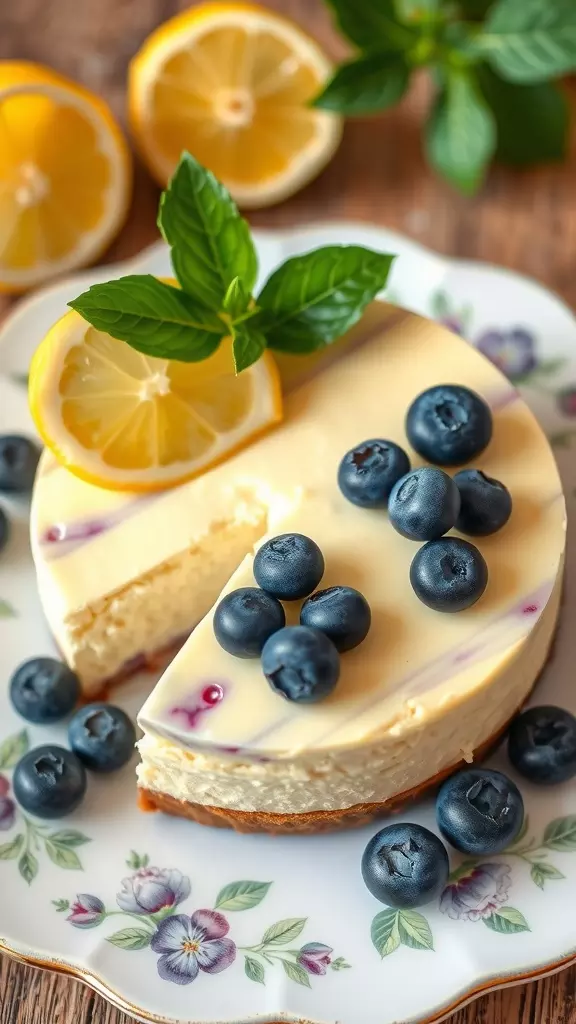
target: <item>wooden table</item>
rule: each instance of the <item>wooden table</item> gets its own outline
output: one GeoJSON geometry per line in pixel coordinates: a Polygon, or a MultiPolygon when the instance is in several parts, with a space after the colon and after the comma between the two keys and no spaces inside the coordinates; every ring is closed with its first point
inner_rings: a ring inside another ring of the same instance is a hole
{"type": "MultiPolygon", "coordinates": [[[[419,80],[402,106],[383,117],[357,120],[347,126],[342,147],[331,165],[316,182],[282,206],[250,216],[254,226],[280,226],[340,216],[390,226],[441,252],[499,263],[539,279],[576,308],[576,145],[567,163],[523,172],[495,169],[482,193],[474,199],[462,199],[428,172],[420,152],[420,121],[428,99],[427,82],[419,80]]],[[[187,4],[183,0],[24,0],[0,2],[0,58],[22,58],[49,63],[107,97],[119,117],[123,119],[126,62],[152,28],[187,4]]],[[[0,1024],[129,1024],[129,1018],[76,982],[23,967],[0,957],[0,1024]]],[[[576,967],[547,980],[489,995],[455,1015],[450,1024],[576,1024],[576,967]]],[[[155,217],[158,192],[141,166],[137,167],[134,203],[127,225],[105,258],[128,257],[156,238],[155,217]]],[[[267,0],[269,6],[288,13],[317,35],[335,56],[344,52],[320,0],[267,0]]],[[[566,85],[576,109],[576,82],[566,85]]],[[[0,314],[10,306],[9,300],[0,298],[0,314]]]]}

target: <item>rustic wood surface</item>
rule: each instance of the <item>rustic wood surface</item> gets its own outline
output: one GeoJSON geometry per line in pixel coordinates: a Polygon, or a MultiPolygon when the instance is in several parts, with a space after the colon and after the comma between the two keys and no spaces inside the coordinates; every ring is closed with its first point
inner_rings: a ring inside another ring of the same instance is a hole
{"type": "MultiPolygon", "coordinates": [[[[501,168],[493,170],[483,192],[475,199],[463,199],[430,174],[421,156],[419,124],[428,97],[426,82],[420,81],[400,107],[381,118],[365,118],[347,125],[342,147],[329,168],[314,183],[285,204],[250,216],[254,226],[279,226],[339,217],[386,225],[407,234],[433,249],[462,257],[492,261],[538,278],[576,308],[576,145],[567,163],[517,173],[501,168]]],[[[0,0],[0,58],[18,58],[46,62],[106,96],[121,121],[124,117],[126,63],[151,29],[187,4],[175,0],[0,0]]],[[[79,983],[25,967],[0,956],[0,1024],[129,1024],[130,1019],[79,983]]],[[[451,1017],[451,1024],[576,1024],[576,971],[574,967],[546,980],[488,995],[451,1017]]],[[[158,192],[141,166],[137,166],[134,200],[128,222],[106,257],[112,259],[131,255],[156,238],[155,217],[158,192]]],[[[267,0],[268,5],[291,15],[314,33],[335,56],[344,52],[320,0],[267,0]]],[[[565,86],[576,109],[576,82],[565,86]]],[[[10,306],[10,300],[0,298],[0,315],[10,306]]]]}

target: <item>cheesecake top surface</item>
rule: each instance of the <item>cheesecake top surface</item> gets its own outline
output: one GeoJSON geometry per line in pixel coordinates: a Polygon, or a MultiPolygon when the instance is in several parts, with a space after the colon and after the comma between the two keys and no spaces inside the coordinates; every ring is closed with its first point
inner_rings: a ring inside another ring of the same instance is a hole
{"type": "MultiPolygon", "coordinates": [[[[165,560],[196,544],[221,524],[245,520],[267,509],[266,536],[295,531],[311,536],[323,551],[326,567],[321,586],[356,586],[371,604],[373,625],[363,645],[341,656],[341,678],[332,696],[315,706],[290,704],[269,689],[258,660],[242,661],[223,651],[213,635],[212,612],[199,624],[146,703],[139,718],[144,729],[192,749],[208,749],[222,756],[277,757],[359,743],[403,727],[456,702],[461,694],[514,667],[515,656],[537,626],[561,570],[565,539],[565,510],[560,480],[551,450],[537,422],[517,392],[495,368],[464,341],[430,321],[383,304],[374,304],[348,338],[314,357],[283,357],[279,360],[286,395],[284,421],[277,429],[198,479],[168,491],[142,497],[102,490],[77,479],[46,456],[34,491],[33,544],[38,572],[53,598],[52,616],[63,618],[123,586],[165,560]],[[494,416],[493,440],[474,466],[505,483],[513,497],[513,515],[503,531],[477,542],[490,570],[488,589],[476,606],[458,614],[442,615],[421,605],[410,586],[409,567],[419,545],[397,534],[384,512],[361,509],[347,502],[337,487],[337,469],[344,452],[370,437],[385,437],[407,448],[414,467],[423,463],[406,442],[404,419],[410,403],[424,388],[445,383],[464,384],[484,396],[494,416]],[[206,708],[203,694],[216,683],[224,697],[206,708]]],[[[254,585],[251,551],[225,589],[254,585]]],[[[286,604],[288,623],[297,622],[300,603],[286,604]]]]}

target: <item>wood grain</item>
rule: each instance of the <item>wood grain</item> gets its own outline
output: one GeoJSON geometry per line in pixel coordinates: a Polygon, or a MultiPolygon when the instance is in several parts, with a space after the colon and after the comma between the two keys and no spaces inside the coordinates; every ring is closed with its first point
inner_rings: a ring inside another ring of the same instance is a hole
{"type": "MultiPolygon", "coordinates": [[[[576,307],[576,145],[565,164],[518,172],[496,167],[481,194],[472,200],[462,198],[430,174],[421,155],[420,124],[429,99],[428,83],[421,78],[401,106],[383,117],[361,119],[347,125],[341,148],[331,165],[314,183],[284,204],[250,216],[256,226],[278,226],[344,217],[392,227],[443,253],[498,263],[535,277],[576,307]]],[[[152,28],[188,4],[175,0],[0,0],[0,57],[42,61],[79,80],[107,98],[120,119],[124,121],[126,63],[152,28]]],[[[77,982],[22,966],[0,956],[0,1024],[128,1024],[130,1019],[77,982]]],[[[454,1015],[450,1024],[576,1024],[576,967],[540,982],[488,995],[454,1015]]],[[[106,256],[111,259],[132,255],[156,238],[155,217],[158,192],[142,167],[137,163],[134,199],[127,225],[106,256]]],[[[344,53],[343,43],[334,32],[321,0],[267,0],[268,5],[292,16],[315,34],[335,57],[344,53]]],[[[576,82],[565,84],[572,106],[576,109],[576,82]]],[[[0,298],[0,314],[10,306],[12,300],[0,298]]]]}

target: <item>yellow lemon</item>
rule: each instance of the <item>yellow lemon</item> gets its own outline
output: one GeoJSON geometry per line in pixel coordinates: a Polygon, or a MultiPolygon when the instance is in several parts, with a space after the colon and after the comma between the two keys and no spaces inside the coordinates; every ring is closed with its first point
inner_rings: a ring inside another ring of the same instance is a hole
{"type": "Polygon", "coordinates": [[[318,45],[297,26],[273,12],[251,4],[218,2],[206,3],[177,15],[152,33],[131,63],[129,78],[129,115],[134,136],[150,169],[161,185],[166,185],[183,150],[188,150],[224,183],[240,206],[256,208],[287,198],[314,177],[332,157],[341,137],[341,118],[308,105],[332,72],[331,64],[318,45]]]}

